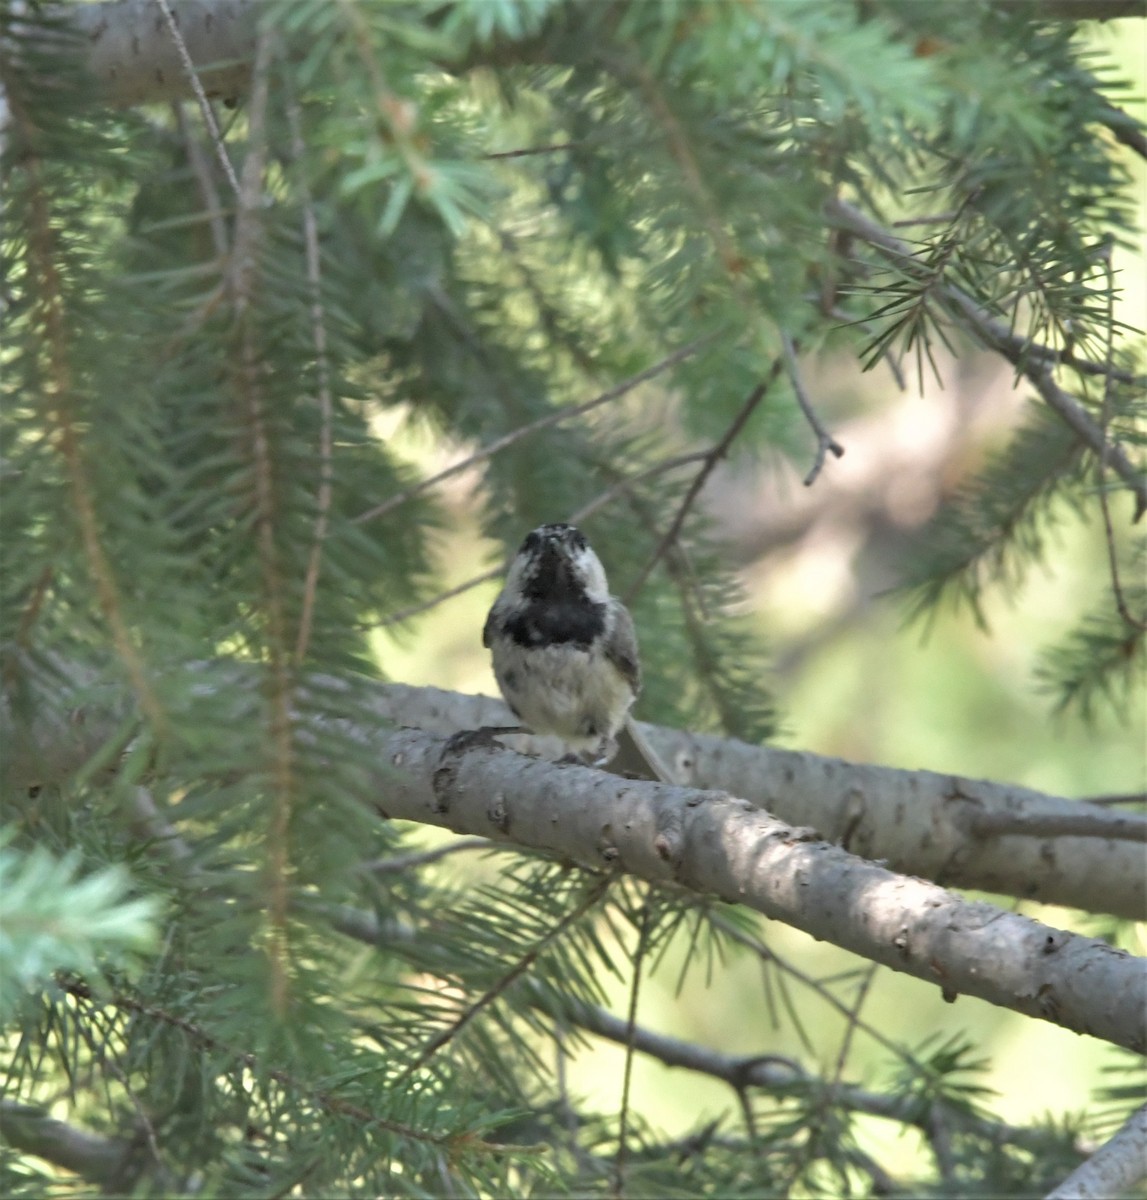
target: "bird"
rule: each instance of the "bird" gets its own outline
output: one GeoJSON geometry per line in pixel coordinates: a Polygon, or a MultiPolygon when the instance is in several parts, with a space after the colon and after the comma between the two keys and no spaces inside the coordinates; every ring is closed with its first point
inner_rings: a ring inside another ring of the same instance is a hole
{"type": "Polygon", "coordinates": [[[520,726],[490,726],[457,732],[447,740],[446,752],[457,755],[476,745],[489,745],[498,735],[528,732],[559,737],[571,750],[564,760],[600,766],[621,775],[678,783],[631,717],[630,710],[641,689],[641,669],[634,621],[623,603],[610,593],[603,565],[582,532],[568,523],[549,523],[530,531],[511,561],[504,586],[490,610],[483,628],[482,644],[490,650],[498,686],[520,726]]]}
{"type": "Polygon", "coordinates": [[[510,564],[503,589],[491,607],[483,629],[483,645],[491,651],[494,673],[503,696],[519,721],[533,733],[556,735],[578,756],[601,766],[616,752],[616,740],[641,689],[641,671],[636,630],[631,615],[621,601],[610,593],[604,567],[583,533],[570,523],[542,524],[527,535],[510,564]]]}

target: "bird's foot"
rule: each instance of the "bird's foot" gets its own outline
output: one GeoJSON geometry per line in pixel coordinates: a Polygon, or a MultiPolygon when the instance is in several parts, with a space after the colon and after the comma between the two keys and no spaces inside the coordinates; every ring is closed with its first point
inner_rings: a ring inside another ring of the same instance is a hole
{"type": "Polygon", "coordinates": [[[478,747],[490,748],[495,745],[497,736],[504,734],[518,733],[522,730],[517,726],[484,726],[476,729],[459,731],[448,738],[443,749],[443,754],[458,755],[478,747]]]}

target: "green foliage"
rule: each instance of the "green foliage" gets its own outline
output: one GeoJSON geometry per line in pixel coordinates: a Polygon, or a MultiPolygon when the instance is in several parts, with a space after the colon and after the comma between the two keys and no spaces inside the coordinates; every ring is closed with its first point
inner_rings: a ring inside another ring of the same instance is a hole
{"type": "Polygon", "coordinates": [[[0,1014],[10,1019],[22,990],[43,985],[53,971],[99,972],[105,956],[113,959],[131,950],[147,950],[154,945],[158,911],[154,897],[131,897],[132,884],[124,868],[115,865],[82,876],[78,851],[57,859],[39,846],[22,855],[10,845],[13,831],[7,830],[0,841],[0,1014]]]}
{"type": "MultiPolygon", "coordinates": [[[[1063,642],[1048,649],[1037,671],[1037,677],[1048,692],[1055,696],[1058,710],[1077,709],[1085,720],[1091,720],[1100,701],[1106,701],[1125,714],[1147,680],[1145,673],[1147,626],[1131,614],[1147,612],[1147,586],[1133,581],[1121,590],[1122,601],[1129,611],[1127,617],[1121,613],[1114,593],[1107,596],[1101,607],[1088,614],[1063,642]]],[[[1147,558],[1141,553],[1135,560],[1140,566],[1147,558]]]]}
{"type": "Polygon", "coordinates": [[[1054,415],[1037,408],[1012,436],[1004,449],[949,501],[920,536],[920,545],[906,581],[910,617],[928,616],[943,599],[968,605],[981,625],[985,623],[979,599],[989,585],[1015,591],[1022,583],[1025,569],[1042,558],[1054,500],[1065,493],[1070,495],[1073,482],[1077,504],[1081,470],[1086,459],[1078,441],[1054,415]]]}
{"type": "MultiPolygon", "coordinates": [[[[0,657],[5,722],[54,722],[38,753],[47,769],[94,696],[130,695],[57,789],[4,792],[3,1089],[35,1113],[68,1097],[69,1119],[130,1150],[100,1186],[170,1195],[837,1195],[886,1187],[854,1115],[885,1104],[906,1128],[953,1123],[911,1194],[1020,1194],[1076,1159],[1073,1126],[1014,1131],[992,1119],[969,1043],[957,1038],[912,1051],[884,1036],[881,1050],[902,1065],[875,1101],[831,1068],[797,1069],[783,1087],[732,1090],[730,1110],[670,1139],[640,1112],[599,1103],[566,1087],[566,1045],[587,1037],[573,1015],[642,979],[758,954],[776,1023],[815,1061],[802,1000],[843,990],[782,964],[746,916],[566,863],[501,851],[465,876],[443,861],[371,871],[364,860],[401,861],[416,839],[387,819],[373,749],[368,630],[440,595],[436,537],[454,513],[411,465],[392,430],[429,438],[444,456],[506,443],[475,467],[474,522],[507,552],[533,524],[579,514],[638,618],[647,684],[638,715],[760,742],[777,731],[766,646],[744,618],[732,557],[692,509],[654,562],[708,456],[807,455],[808,432],[777,360],[784,336],[869,357],[919,353],[968,329],[955,288],[1053,350],[1117,367],[1131,382],[1104,395],[1068,360],[1059,375],[1097,421],[1134,432],[1134,362],[1112,322],[1100,250],[1131,230],[1125,177],[1106,134],[1119,85],[1069,27],[1000,13],[991,3],[563,3],[558,0],[470,0],[441,4],[287,0],[260,7],[266,53],[216,146],[193,103],[110,114],[82,81],[61,11],[11,3],[0,11],[0,78],[11,113],[4,149],[0,657]],[[905,219],[946,213],[905,262],[826,227],[824,204],[837,194],[905,219]],[[631,395],[573,418],[568,410],[691,345],[695,348],[631,395]],[[757,383],[775,380],[732,448],[718,445],[757,383]]],[[[1093,509],[1089,454],[1060,421],[1040,408],[939,516],[908,571],[917,610],[1012,585],[1045,554],[1051,500],[1093,509]]],[[[1142,659],[1142,643],[1105,608],[1048,659],[1047,679],[1085,710],[1142,659]]],[[[4,1194],[47,1194],[18,1146],[0,1159],[4,1194]]]]}

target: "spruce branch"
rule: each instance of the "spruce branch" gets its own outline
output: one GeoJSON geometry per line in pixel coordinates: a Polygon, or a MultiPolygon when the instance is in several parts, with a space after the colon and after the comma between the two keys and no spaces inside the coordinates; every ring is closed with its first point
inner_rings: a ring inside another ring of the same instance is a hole
{"type": "Polygon", "coordinates": [[[359,523],[377,519],[452,477],[490,458],[524,438],[558,423],[583,415],[615,400],[689,358],[714,341],[716,335],[709,335],[694,340],[619,384],[578,405],[560,408],[521,426],[440,472],[358,515],[354,520],[359,523]]]}
{"type": "Polygon", "coordinates": [[[318,581],[324,544],[327,535],[333,491],[332,434],[333,407],[327,341],[327,334],[322,295],[321,265],[317,221],[303,162],[306,149],[302,133],[302,120],[297,99],[292,96],[286,104],[292,155],[299,176],[307,282],[310,293],[310,314],[317,375],[317,401],[320,419],[319,450],[319,476],[312,544],[307,563],[294,657],[299,664],[305,659],[310,640],[318,581]]]}
{"type": "MultiPolygon", "coordinates": [[[[1131,613],[1121,581],[1106,478],[1110,445],[1108,434],[1112,413],[1112,378],[1110,372],[1104,377],[1101,420],[1101,432],[1103,439],[1103,448],[1097,459],[1098,490],[1103,521],[1112,591],[1119,616],[1134,634],[1147,633],[1147,620],[1131,613]]],[[[1106,348],[1106,362],[1111,365],[1114,355],[1115,321],[1114,304],[1115,288],[1112,264],[1111,245],[1106,244],[1104,258],[1107,279],[1106,348]]]]}
{"type": "MultiPolygon", "coordinates": [[[[809,753],[639,723],[643,734],[682,784],[725,791],[755,801],[784,820],[815,827],[823,837],[865,857],[884,861],[894,870],[944,883],[1140,920],[1147,911],[1147,888],[1138,841],[1095,837],[973,836],[969,823],[979,814],[1001,813],[1038,821],[1081,816],[1112,819],[1114,832],[1130,815],[1009,784],[850,762],[809,753]]],[[[124,718],[125,697],[107,692],[99,704],[89,699],[82,724],[47,698],[28,725],[8,706],[0,707],[0,733],[7,752],[0,761],[5,786],[20,790],[62,782],[99,751],[124,718]]],[[[378,722],[412,725],[445,737],[463,730],[510,724],[512,715],[501,699],[398,684],[371,684],[370,708],[378,722]]],[[[556,758],[563,752],[560,742],[525,736],[518,743],[528,752],[556,758]]],[[[332,696],[347,690],[347,682],[317,675],[311,685],[332,696]]],[[[370,729],[356,730],[355,738],[369,738],[370,729]]],[[[1104,826],[1090,823],[1091,834],[1104,826]]]]}
{"type": "Polygon", "coordinates": [[[28,180],[26,248],[27,264],[36,289],[32,299],[33,319],[43,340],[46,364],[42,388],[45,424],[55,430],[54,444],[63,462],[79,537],[99,607],[115,649],[149,724],[161,735],[167,731],[167,719],[148,675],[143,655],[136,644],[124,606],[123,590],[105,542],[90,466],[85,455],[70,335],[66,272],[60,260],[60,234],[52,210],[53,203],[40,154],[37,114],[26,110],[18,92],[7,97],[11,121],[28,140],[29,151],[24,165],[28,180]]]}
{"type": "Polygon", "coordinates": [[[1136,1110],[1116,1134],[1048,1194],[1046,1200],[1102,1200],[1107,1197],[1130,1195],[1147,1176],[1147,1104],[1136,1110]]]}
{"type": "Polygon", "coordinates": [[[831,451],[839,459],[844,453],[844,449],[827,431],[820,420],[807,393],[800,373],[796,349],[789,333],[782,331],[782,343],[785,363],[799,406],[818,440],[813,465],[802,481],[805,487],[809,487],[815,482],[825,464],[827,452],[831,451]]]}
{"type": "Polygon", "coordinates": [[[105,1005],[178,1030],[199,1048],[222,1053],[247,1070],[256,1072],[306,1099],[331,1116],[345,1117],[364,1127],[379,1129],[404,1139],[449,1150],[463,1138],[468,1151],[496,1155],[515,1152],[516,1148],[485,1142],[467,1134],[437,1133],[376,1114],[329,1091],[316,1087],[284,1070],[269,1066],[253,1053],[234,1049],[192,1021],[158,1006],[145,1003],[130,994],[97,995],[81,978],[61,977],[56,981],[64,991],[88,1011],[95,1012],[105,1005]]]}
{"type": "Polygon", "coordinates": [[[248,149],[239,183],[239,201],[227,281],[239,331],[232,372],[233,384],[248,427],[256,553],[267,620],[266,646],[270,684],[270,737],[272,809],[268,838],[268,861],[271,986],[272,1005],[276,1013],[285,1013],[288,1001],[289,953],[287,927],[289,896],[291,816],[296,788],[289,645],[284,604],[285,578],[276,532],[279,520],[274,459],[263,379],[263,362],[254,327],[258,253],[262,232],[262,188],[267,155],[267,114],[273,46],[270,32],[261,29],[257,39],[248,117],[248,149]]]}
{"type": "Polygon", "coordinates": [[[702,489],[719,462],[728,454],[729,449],[751,417],[782,369],[782,360],[777,360],[764,380],[753,388],[722,436],[707,453],[678,507],[672,523],[655,547],[639,573],[626,590],[624,601],[629,606],[642,590],[656,565],[676,543],[687,516],[702,489]]]}
{"type": "MultiPolygon", "coordinates": [[[[827,1086],[826,1080],[806,1070],[795,1058],[773,1053],[734,1055],[657,1031],[598,1005],[569,996],[555,997],[537,990],[530,1005],[560,1023],[559,1029],[577,1029],[634,1050],[670,1067],[705,1075],[727,1084],[736,1095],[757,1089],[774,1096],[821,1097],[827,1086]]],[[[833,1102],[852,1112],[873,1116],[920,1129],[931,1142],[941,1126],[949,1139],[953,1130],[974,1134],[994,1146],[1013,1145],[1037,1153],[1046,1147],[1050,1135],[1038,1129],[1014,1125],[969,1111],[939,1095],[930,1105],[921,1105],[914,1094],[878,1091],[839,1078],[833,1090],[833,1102]]],[[[417,940],[419,933],[414,927],[394,928],[394,922],[382,922],[371,912],[340,906],[325,912],[334,930],[356,941],[383,949],[417,940]]],[[[918,1065],[917,1060],[866,1022],[855,1018],[855,1006],[845,1004],[823,983],[796,968],[754,940],[743,943],[789,972],[832,1004],[846,1017],[853,1013],[852,1027],[870,1034],[910,1069],[918,1065]]],[[[732,936],[742,932],[718,915],[713,922],[732,936]]],[[[559,1032],[558,1046],[565,1043],[559,1032]]]]}
{"type": "MultiPolygon", "coordinates": [[[[1135,497],[1135,521],[1147,511],[1147,481],[1142,470],[1133,464],[1121,446],[1109,443],[1101,427],[1076,399],[1059,386],[1048,364],[1048,357],[1029,354],[1026,341],[1016,338],[962,289],[950,284],[940,284],[937,289],[963,317],[968,327],[984,344],[998,352],[1032,383],[1043,400],[1086,447],[1107,461],[1135,497]]],[[[830,220],[842,226],[880,250],[900,267],[916,271],[919,265],[911,247],[850,204],[834,197],[826,203],[826,214],[830,220]]],[[[1098,373],[1106,374],[1108,368],[1104,364],[1098,373]]]]}
{"type": "Polygon", "coordinates": [[[406,729],[380,739],[380,813],[473,834],[486,834],[592,865],[608,864],[653,883],[670,883],[747,906],[877,962],[941,986],[949,994],[965,993],[1133,1049],[1147,1048],[1147,1020],[1139,1000],[1147,980],[1147,964],[1101,942],[1062,931],[981,902],[970,903],[930,883],[898,875],[819,840],[810,830],[795,828],[730,795],[612,778],[589,768],[549,764],[501,749],[479,748],[457,756],[446,753],[446,741],[406,729]],[[1107,998],[1101,1009],[1093,1003],[1097,993],[1107,998]]]}
{"type": "Polygon", "coordinates": [[[613,881],[607,876],[597,880],[580,901],[522,955],[512,968],[507,972],[476,1001],[465,1008],[458,1018],[428,1042],[397,1078],[395,1086],[403,1084],[454,1038],[481,1012],[500,997],[536,962],[540,955],[602,900],[613,881]]]}

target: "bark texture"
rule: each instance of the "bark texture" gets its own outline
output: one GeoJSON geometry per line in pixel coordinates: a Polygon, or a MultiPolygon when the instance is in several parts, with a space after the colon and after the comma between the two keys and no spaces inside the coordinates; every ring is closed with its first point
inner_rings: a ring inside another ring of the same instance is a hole
{"type": "MultiPolygon", "coordinates": [[[[115,0],[110,3],[57,6],[52,13],[82,36],[83,66],[104,102],[118,108],[192,97],[192,86],[165,16],[156,0],[115,0]]],[[[232,102],[244,94],[249,85],[254,57],[258,0],[170,0],[170,8],[207,96],[232,102]]]]}
{"type": "MultiPolygon", "coordinates": [[[[1136,919],[1147,917],[1147,873],[1143,843],[1122,837],[977,834],[977,821],[996,816],[1044,822],[1090,818],[1096,830],[1126,831],[1128,822],[1147,827],[1147,819],[1011,785],[939,774],[848,762],[800,751],[748,745],[735,740],[641,725],[646,737],[682,785],[727,791],[790,823],[814,828],[822,839],[902,873],[921,876],[945,885],[977,889],[1136,919]]],[[[86,707],[62,711],[41,703],[30,722],[0,711],[4,755],[0,759],[0,783],[18,790],[59,783],[85,764],[110,738],[126,711],[122,699],[99,691],[86,707]]],[[[507,707],[498,699],[396,684],[377,684],[373,703],[380,722],[414,726],[436,734],[515,723],[507,707]]],[[[555,758],[562,754],[559,742],[524,736],[505,739],[513,747],[555,758]]],[[[338,682],[323,678],[322,689],[329,695],[338,682]]]]}
{"type": "Polygon", "coordinates": [[[969,902],[929,882],[896,874],[818,839],[812,830],[791,826],[728,794],[621,779],[590,768],[557,765],[494,747],[451,753],[446,743],[417,729],[378,735],[380,814],[497,838],[592,865],[622,870],[655,883],[669,883],[746,906],[884,965],[939,985],[950,999],[962,992],[1139,1051],[1147,1050],[1147,962],[1097,940],[1075,935],[981,902],[969,902]]]}
{"type": "MultiPolygon", "coordinates": [[[[1147,918],[1147,873],[1143,843],[1115,836],[1127,820],[1147,829],[1147,820],[1022,787],[931,772],[884,767],[642,724],[641,730],[681,784],[727,791],[749,800],[786,821],[814,827],[823,838],[866,858],[881,860],[894,870],[924,876],[939,883],[988,891],[1136,919],[1147,918]],[[982,835],[975,832],[979,817],[998,814],[1036,821],[1089,816],[1097,833],[1109,827],[1113,837],[982,835]]],[[[438,733],[514,722],[511,713],[498,699],[386,684],[379,691],[380,716],[438,733]]],[[[539,738],[513,744],[557,756],[558,745],[539,738]]]]}
{"type": "Polygon", "coordinates": [[[1048,1195],[1047,1200],[1096,1200],[1131,1195],[1133,1190],[1147,1175],[1147,1104],[1135,1111],[1117,1133],[1048,1195]]]}

